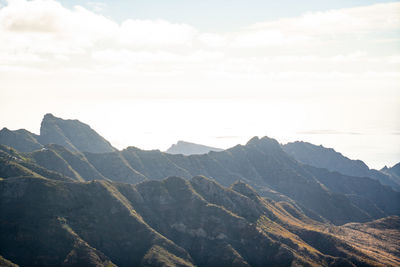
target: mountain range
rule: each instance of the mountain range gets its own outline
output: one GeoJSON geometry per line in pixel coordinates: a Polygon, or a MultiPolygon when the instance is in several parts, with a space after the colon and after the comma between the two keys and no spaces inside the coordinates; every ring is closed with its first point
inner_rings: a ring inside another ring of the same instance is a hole
{"type": "MultiPolygon", "coordinates": [[[[395,185],[385,185],[380,176],[374,176],[364,168],[362,162],[353,162],[336,152],[305,143],[281,145],[275,139],[254,137],[245,144],[221,151],[197,155],[170,154],[156,150],[146,151],[132,146],[119,151],[87,125],[76,120],[64,120],[47,113],[43,120],[39,136],[24,130],[11,131],[4,128],[0,133],[0,263],[6,266],[87,266],[309,266],[400,266],[400,195],[395,185]],[[328,156],[332,157],[332,161],[320,159],[328,156]]],[[[399,165],[377,171],[395,181],[399,165]]]]}

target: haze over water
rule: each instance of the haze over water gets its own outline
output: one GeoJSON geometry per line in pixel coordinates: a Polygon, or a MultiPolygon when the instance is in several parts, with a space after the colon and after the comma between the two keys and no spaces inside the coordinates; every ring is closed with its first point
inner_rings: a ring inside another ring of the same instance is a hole
{"type": "MultiPolygon", "coordinates": [[[[188,99],[180,100],[142,100],[132,101],[124,100],[107,102],[75,101],[71,109],[71,101],[67,100],[57,102],[51,106],[41,106],[33,111],[26,113],[15,110],[13,121],[1,121],[1,124],[11,129],[16,129],[22,126],[29,130],[39,134],[39,125],[44,114],[51,111],[56,115],[64,118],[77,119],[87,123],[119,149],[134,146],[144,149],[156,149],[165,150],[180,139],[222,148],[228,148],[238,144],[244,144],[253,136],[268,136],[276,139],[281,143],[290,142],[300,140],[333,148],[348,157],[365,161],[372,168],[381,168],[385,165],[393,165],[399,161],[400,155],[399,129],[395,127],[397,110],[392,106],[387,106],[387,114],[392,114],[384,119],[374,116],[359,116],[363,109],[353,110],[353,103],[329,103],[308,101],[306,105],[302,105],[295,101],[277,100],[209,100],[205,99],[199,100],[188,99]],[[329,105],[340,104],[341,108],[331,113],[329,105]]],[[[374,105],[370,102],[364,104],[366,108],[374,105]]]]}

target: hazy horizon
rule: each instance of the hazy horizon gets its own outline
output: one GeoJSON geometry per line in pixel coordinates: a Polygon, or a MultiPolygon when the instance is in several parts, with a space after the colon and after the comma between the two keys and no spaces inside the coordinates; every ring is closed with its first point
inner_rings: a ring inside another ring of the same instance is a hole
{"type": "MultiPolygon", "coordinates": [[[[79,118],[79,114],[75,113],[77,117],[62,116],[53,112],[54,116],[66,119],[76,119],[87,124],[104,137],[115,147],[121,150],[129,146],[133,146],[147,150],[157,149],[163,151],[167,150],[172,145],[179,141],[186,141],[219,148],[227,149],[239,144],[245,145],[253,136],[263,137],[266,136],[276,139],[281,144],[297,141],[309,142],[316,145],[321,145],[328,148],[332,148],[349,158],[362,160],[371,168],[380,169],[386,166],[390,167],[398,163],[399,156],[396,153],[398,149],[393,149],[394,153],[390,156],[390,147],[386,146],[385,152],[380,154],[376,147],[370,146],[365,146],[365,141],[376,138],[383,139],[392,136],[396,139],[396,133],[382,134],[372,131],[363,133],[359,132],[341,132],[330,129],[312,129],[296,132],[295,128],[287,129],[287,131],[272,130],[263,133],[262,126],[257,133],[253,134],[248,131],[242,131],[238,128],[235,130],[225,127],[220,128],[219,135],[211,135],[211,131],[201,132],[201,135],[197,135],[192,131],[185,131],[180,136],[173,131],[174,127],[169,128],[172,130],[157,133],[154,128],[146,127],[148,129],[154,129],[150,131],[133,132],[132,127],[127,123],[122,123],[116,120],[111,116],[102,118],[98,117],[92,118],[85,116],[86,119],[79,118]],[[228,135],[233,132],[237,132],[237,135],[228,135]],[[109,128],[117,126],[117,130],[109,128]],[[163,138],[159,137],[163,134],[163,138]]],[[[44,114],[36,120],[30,121],[30,125],[35,123],[34,127],[12,127],[5,125],[0,125],[1,128],[5,127],[11,130],[15,130],[23,128],[28,130],[36,134],[40,134],[40,123],[44,114]]],[[[249,125],[255,122],[244,118],[236,123],[240,128],[245,122],[249,125]]],[[[165,127],[165,125],[158,125],[157,127],[165,127]]],[[[189,129],[197,130],[194,127],[189,129]]],[[[160,106],[160,101],[156,104],[160,106]]],[[[164,124],[169,122],[164,120],[164,124]]],[[[275,121],[275,125],[280,123],[275,121]]],[[[17,125],[17,121],[12,125],[17,125]]],[[[161,105],[169,104],[169,102],[161,105]]]]}
{"type": "Polygon", "coordinates": [[[251,4],[238,1],[169,2],[153,1],[140,2],[102,1],[9,0],[0,2],[0,97],[4,100],[0,108],[0,126],[15,130],[21,127],[38,134],[42,117],[47,112],[66,119],[77,119],[88,124],[119,149],[130,145],[145,149],[165,150],[178,139],[216,147],[226,148],[247,142],[252,136],[269,136],[283,143],[300,140],[332,148],[350,158],[363,160],[369,167],[379,169],[385,165],[392,166],[400,161],[400,1],[305,1],[300,4],[287,1],[275,4],[257,0],[251,4]]]}

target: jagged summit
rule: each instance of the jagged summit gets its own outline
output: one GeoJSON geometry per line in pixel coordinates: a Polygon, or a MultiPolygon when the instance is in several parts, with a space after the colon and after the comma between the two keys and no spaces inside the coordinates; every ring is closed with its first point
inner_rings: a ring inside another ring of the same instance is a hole
{"type": "Polygon", "coordinates": [[[46,119],[50,119],[55,118],[53,119],[57,118],[51,113],[47,113],[45,114],[43,119],[45,120],[46,119]]]}
{"type": "Polygon", "coordinates": [[[256,136],[252,138],[246,143],[246,146],[254,145],[258,147],[268,148],[281,149],[279,143],[274,139],[267,136],[262,137],[260,138],[257,136],[256,136]]]}
{"type": "Polygon", "coordinates": [[[174,154],[192,155],[199,154],[206,154],[211,151],[216,151],[214,152],[223,151],[223,149],[207,146],[189,142],[183,141],[178,141],[177,143],[172,145],[165,153],[174,154]]]}
{"type": "Polygon", "coordinates": [[[112,152],[117,150],[112,145],[95,131],[88,125],[83,123],[78,120],[65,120],[57,117],[50,113],[45,114],[41,123],[40,136],[23,129],[12,131],[5,127],[0,132],[0,144],[2,144],[13,147],[22,152],[31,152],[40,149],[45,145],[54,143],[55,144],[61,145],[72,151],[89,152],[97,153],[112,152]]]}

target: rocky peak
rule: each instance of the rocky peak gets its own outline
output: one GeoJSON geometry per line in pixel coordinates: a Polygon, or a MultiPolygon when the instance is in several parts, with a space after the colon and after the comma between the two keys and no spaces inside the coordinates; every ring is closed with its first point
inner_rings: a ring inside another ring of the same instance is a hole
{"type": "Polygon", "coordinates": [[[111,146],[111,144],[96,132],[88,125],[77,120],[65,120],[56,117],[50,113],[47,113],[44,117],[41,124],[40,133],[40,140],[42,144],[48,144],[53,143],[61,145],[72,151],[76,151],[98,153],[102,153],[115,151],[116,149],[111,146]]]}
{"type": "Polygon", "coordinates": [[[246,146],[252,146],[252,145],[263,150],[281,150],[279,143],[274,139],[269,137],[265,136],[261,138],[255,136],[247,142],[246,146]]]}

